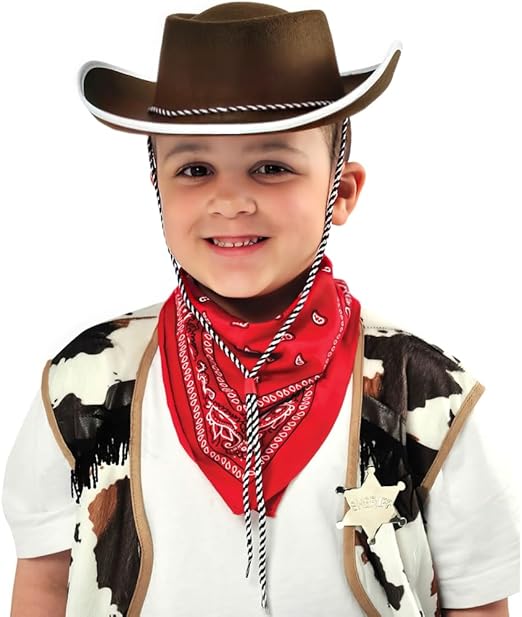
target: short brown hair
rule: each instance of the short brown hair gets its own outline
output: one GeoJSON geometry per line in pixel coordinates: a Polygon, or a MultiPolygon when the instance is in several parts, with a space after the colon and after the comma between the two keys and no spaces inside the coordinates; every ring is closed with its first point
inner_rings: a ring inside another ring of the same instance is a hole
{"type": "MultiPolygon", "coordinates": [[[[331,162],[336,163],[339,152],[342,126],[343,120],[332,124],[324,125],[320,127],[322,131],[329,150],[331,162]]],[[[348,161],[350,152],[351,142],[351,124],[349,120],[347,129],[346,144],[344,156],[344,161],[348,161]]]]}

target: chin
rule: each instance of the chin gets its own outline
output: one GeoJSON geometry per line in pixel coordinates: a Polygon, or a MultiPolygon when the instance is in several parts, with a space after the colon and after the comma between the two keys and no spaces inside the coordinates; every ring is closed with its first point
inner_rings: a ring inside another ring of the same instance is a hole
{"type": "Polygon", "coordinates": [[[202,283],[210,290],[222,297],[232,299],[247,299],[267,294],[271,291],[267,286],[260,283],[256,285],[252,278],[244,281],[238,280],[231,280],[224,282],[215,283],[211,281],[202,283]]]}

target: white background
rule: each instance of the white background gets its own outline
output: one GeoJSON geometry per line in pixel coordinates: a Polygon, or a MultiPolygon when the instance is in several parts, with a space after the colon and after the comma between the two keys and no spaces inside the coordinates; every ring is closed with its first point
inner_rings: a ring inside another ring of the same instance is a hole
{"type": "MultiPolygon", "coordinates": [[[[335,276],[346,279],[354,295],[364,304],[460,358],[464,364],[494,395],[497,405],[491,409],[491,441],[509,466],[514,465],[520,430],[520,322],[521,134],[520,63],[522,59],[517,2],[429,1],[294,2],[279,0],[278,5],[290,10],[321,7],[329,17],[341,72],[381,62],[393,39],[401,39],[404,49],[393,82],[384,95],[353,119],[352,159],[364,164],[368,179],[356,210],[345,227],[334,227],[327,254],[333,259],[335,276]]],[[[93,119],[79,101],[76,78],[79,65],[91,59],[103,60],[155,80],[164,17],[173,12],[200,12],[213,2],[92,0],[82,3],[54,1],[2,3],[0,13],[2,156],[0,255],[2,286],[2,429],[0,433],[0,471],[31,400],[39,387],[43,364],[80,331],[103,320],[168,298],[176,281],[162,233],[159,214],[149,177],[145,138],[111,130],[93,119]]],[[[15,556],[10,529],[0,516],[0,614],[8,615],[15,556]]],[[[520,593],[511,602],[511,615],[520,614],[520,593]]]]}

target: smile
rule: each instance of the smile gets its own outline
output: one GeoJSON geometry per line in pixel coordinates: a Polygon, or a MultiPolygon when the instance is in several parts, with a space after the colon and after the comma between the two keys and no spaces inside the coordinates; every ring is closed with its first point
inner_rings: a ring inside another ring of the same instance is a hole
{"type": "Polygon", "coordinates": [[[243,240],[239,240],[229,239],[223,240],[216,238],[211,239],[214,244],[221,247],[238,247],[249,246],[257,243],[261,241],[267,239],[261,236],[257,236],[247,239],[243,240]]]}
{"type": "Polygon", "coordinates": [[[231,256],[236,255],[242,255],[257,252],[266,242],[268,238],[260,236],[255,236],[243,239],[239,238],[207,238],[206,241],[209,245],[214,253],[222,255],[227,255],[231,256]]]}

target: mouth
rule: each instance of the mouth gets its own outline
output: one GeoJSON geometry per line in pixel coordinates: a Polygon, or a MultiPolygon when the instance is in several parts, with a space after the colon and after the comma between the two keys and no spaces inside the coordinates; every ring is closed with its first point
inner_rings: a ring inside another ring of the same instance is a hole
{"type": "Polygon", "coordinates": [[[236,248],[244,248],[256,245],[265,241],[269,238],[261,236],[249,236],[227,237],[216,237],[204,238],[210,244],[222,248],[227,248],[231,249],[236,248]]]}
{"type": "Polygon", "coordinates": [[[261,236],[244,236],[240,237],[218,237],[204,238],[209,245],[213,253],[217,255],[234,256],[242,256],[258,252],[259,250],[263,248],[269,238],[261,236]]]}

